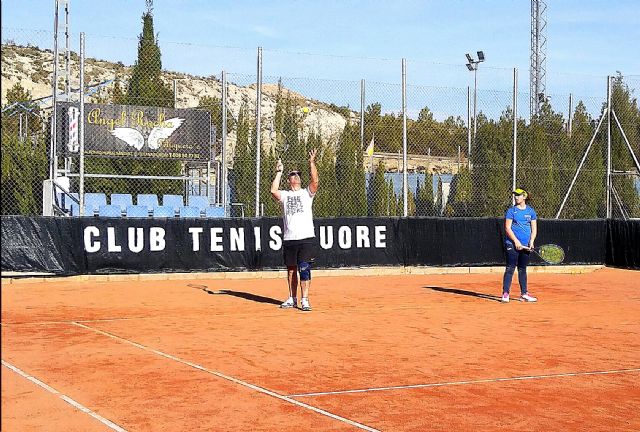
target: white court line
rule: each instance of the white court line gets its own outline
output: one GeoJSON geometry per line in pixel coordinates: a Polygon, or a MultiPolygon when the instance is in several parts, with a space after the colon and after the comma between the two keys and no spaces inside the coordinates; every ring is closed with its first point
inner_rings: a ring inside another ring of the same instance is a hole
{"type": "Polygon", "coordinates": [[[358,428],[371,432],[380,432],[378,430],[357,422],[348,419],[291,398],[247,382],[206,368],[202,366],[145,346],[141,344],[134,342],[111,333],[96,329],[86,325],[76,322],[70,322],[72,324],[134,346],[143,350],[151,352],[160,356],[186,365],[232,382],[297,406],[308,409],[312,411],[358,428]]]}
{"type": "Polygon", "coordinates": [[[481,379],[477,380],[459,381],[410,385],[382,387],[322,392],[296,394],[286,395],[289,397],[304,397],[358,393],[393,390],[424,388],[450,386],[472,384],[503,382],[529,380],[549,378],[569,377],[576,376],[597,375],[614,374],[634,372],[640,372],[640,367],[633,369],[625,369],[602,371],[598,371],[554,374],[525,376],[501,378],[481,379]]]}
{"type": "Polygon", "coordinates": [[[10,364],[4,360],[2,360],[2,365],[8,368],[51,393],[58,396],[63,400],[76,408],[101,422],[113,430],[120,432],[128,432],[123,428],[86,407],[67,396],[63,394],[41,381],[18,368],[10,364]]]}

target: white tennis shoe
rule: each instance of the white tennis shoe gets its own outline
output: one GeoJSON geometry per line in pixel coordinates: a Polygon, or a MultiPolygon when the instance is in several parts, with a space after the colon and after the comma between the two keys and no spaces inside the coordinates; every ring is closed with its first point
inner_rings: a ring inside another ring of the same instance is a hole
{"type": "Polygon", "coordinates": [[[525,302],[537,302],[537,298],[532,296],[527,293],[521,295],[521,300],[525,302]]]}
{"type": "Polygon", "coordinates": [[[290,308],[294,308],[297,307],[297,298],[293,297],[289,297],[287,300],[280,305],[280,308],[286,309],[290,308]]]}
{"type": "Polygon", "coordinates": [[[509,303],[510,300],[509,293],[503,293],[502,295],[501,302],[505,303],[509,303]]]}
{"type": "Polygon", "coordinates": [[[301,310],[304,311],[311,311],[312,309],[309,302],[308,298],[304,298],[304,296],[301,301],[301,310]]]}

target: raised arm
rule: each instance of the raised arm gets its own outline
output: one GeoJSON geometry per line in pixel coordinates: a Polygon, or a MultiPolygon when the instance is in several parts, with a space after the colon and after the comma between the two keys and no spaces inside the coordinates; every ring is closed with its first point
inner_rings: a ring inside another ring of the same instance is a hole
{"type": "Polygon", "coordinates": [[[309,156],[310,176],[311,177],[309,187],[310,192],[314,194],[316,193],[318,189],[319,181],[318,172],[316,167],[315,160],[317,152],[317,149],[314,149],[309,152],[309,156]]]}
{"type": "Polygon", "coordinates": [[[282,162],[279,158],[276,165],[276,171],[275,176],[270,189],[271,194],[275,200],[280,201],[281,197],[280,190],[279,192],[279,187],[283,170],[283,166],[282,162]]]}

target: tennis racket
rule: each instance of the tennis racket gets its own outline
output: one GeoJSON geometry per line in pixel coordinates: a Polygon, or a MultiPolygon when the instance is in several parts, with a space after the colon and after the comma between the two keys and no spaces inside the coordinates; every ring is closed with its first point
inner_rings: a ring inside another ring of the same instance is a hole
{"type": "Polygon", "coordinates": [[[288,149],[289,148],[289,144],[287,140],[284,140],[281,142],[276,143],[275,150],[276,160],[281,159],[284,154],[288,149]]]}
{"type": "Polygon", "coordinates": [[[564,250],[560,246],[553,244],[545,244],[535,248],[523,247],[523,249],[533,252],[541,258],[544,262],[551,264],[559,264],[564,261],[565,255],[564,250]]]}

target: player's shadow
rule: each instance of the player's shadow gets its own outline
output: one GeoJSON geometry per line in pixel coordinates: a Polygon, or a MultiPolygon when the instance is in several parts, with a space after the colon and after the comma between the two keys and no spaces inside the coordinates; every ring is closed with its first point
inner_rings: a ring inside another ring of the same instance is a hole
{"type": "Polygon", "coordinates": [[[432,286],[426,286],[422,288],[430,289],[434,291],[467,296],[473,297],[480,298],[492,301],[501,302],[501,297],[493,295],[487,294],[466,290],[455,288],[451,288],[432,286]]]}
{"type": "Polygon", "coordinates": [[[188,287],[199,289],[210,295],[228,295],[256,302],[272,304],[276,305],[280,305],[283,301],[272,298],[249,293],[224,289],[218,290],[210,290],[207,286],[203,285],[189,284],[188,287]]]}
{"type": "Polygon", "coordinates": [[[280,305],[283,301],[272,298],[258,295],[244,292],[223,289],[216,292],[218,294],[222,294],[229,295],[240,298],[256,302],[263,303],[267,303],[269,304],[280,305]]]}

